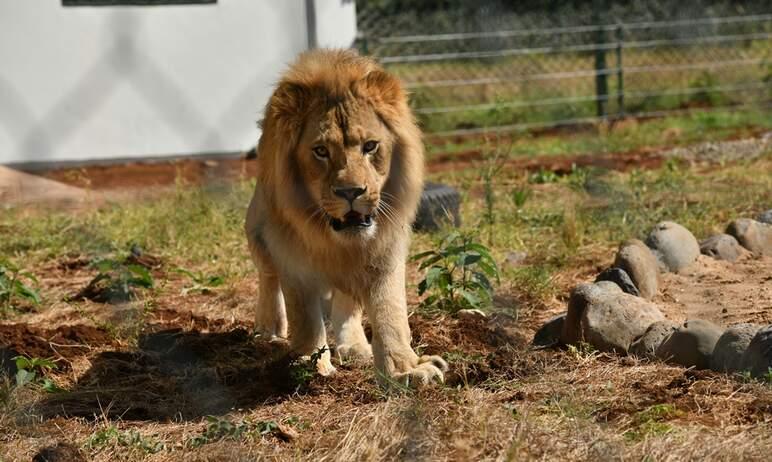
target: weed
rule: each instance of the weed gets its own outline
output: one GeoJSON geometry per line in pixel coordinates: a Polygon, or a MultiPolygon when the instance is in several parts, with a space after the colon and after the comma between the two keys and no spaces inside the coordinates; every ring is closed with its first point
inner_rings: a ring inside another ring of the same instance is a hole
{"type": "Polygon", "coordinates": [[[30,384],[38,385],[41,389],[49,393],[55,393],[65,391],[53,382],[50,378],[46,377],[47,373],[57,368],[57,365],[51,359],[33,358],[25,356],[17,356],[12,359],[15,361],[17,369],[16,378],[16,385],[20,387],[30,384]]]}
{"type": "Polygon", "coordinates": [[[524,206],[527,201],[531,196],[531,191],[528,187],[524,186],[515,188],[511,191],[511,199],[517,211],[520,211],[524,206]]]}
{"type": "Polygon", "coordinates": [[[323,354],[328,351],[327,347],[322,347],[310,355],[309,361],[299,357],[291,363],[289,372],[292,383],[298,388],[305,387],[313,378],[317,372],[317,362],[321,359],[323,354]]]}
{"type": "Polygon", "coordinates": [[[291,434],[277,422],[272,420],[252,422],[246,419],[239,422],[231,422],[230,420],[219,418],[212,416],[207,416],[207,425],[202,434],[194,437],[187,441],[186,445],[191,448],[196,448],[211,443],[223,440],[234,440],[238,441],[247,438],[254,438],[274,434],[284,439],[291,439],[291,434]]]}
{"type": "Polygon", "coordinates": [[[97,450],[109,446],[118,446],[126,448],[138,449],[147,454],[154,454],[159,452],[166,448],[166,444],[149,436],[144,436],[134,429],[122,431],[112,425],[110,425],[100,429],[90,436],[84,445],[89,451],[97,450]]]}
{"type": "Polygon", "coordinates": [[[221,286],[224,282],[224,277],[217,275],[205,275],[202,271],[194,272],[181,268],[173,270],[188,277],[191,281],[192,285],[183,288],[181,292],[184,295],[197,292],[203,294],[211,294],[214,288],[221,286]]]}
{"type": "Polygon", "coordinates": [[[423,280],[418,285],[419,296],[429,293],[428,297],[423,300],[421,307],[453,312],[466,308],[481,308],[489,305],[492,300],[493,289],[489,278],[494,278],[499,282],[499,272],[495,261],[492,257],[488,248],[476,242],[472,234],[454,231],[442,238],[438,244],[437,249],[420,253],[411,257],[411,261],[420,261],[419,270],[428,269],[423,280]]]}
{"type": "Polygon", "coordinates": [[[83,290],[73,297],[75,300],[86,298],[94,301],[110,303],[125,302],[137,298],[135,288],[150,289],[154,287],[154,280],[148,269],[141,265],[130,263],[127,258],[107,258],[94,262],[91,266],[97,269],[98,273],[83,290]]]}
{"type": "Polygon", "coordinates": [[[30,272],[22,269],[8,260],[0,258],[0,312],[4,312],[15,309],[15,302],[19,299],[25,300],[34,304],[38,305],[41,301],[39,293],[28,284],[37,284],[38,282],[34,275],[30,272]]]}
{"type": "Polygon", "coordinates": [[[559,180],[559,176],[553,171],[540,168],[538,172],[532,173],[529,177],[529,182],[536,184],[543,184],[554,183],[559,180]]]}
{"type": "Polygon", "coordinates": [[[650,436],[655,436],[667,434],[673,431],[673,427],[664,421],[670,420],[681,414],[673,404],[657,404],[637,413],[633,420],[633,427],[624,433],[624,437],[628,440],[634,442],[643,440],[650,436]]]}

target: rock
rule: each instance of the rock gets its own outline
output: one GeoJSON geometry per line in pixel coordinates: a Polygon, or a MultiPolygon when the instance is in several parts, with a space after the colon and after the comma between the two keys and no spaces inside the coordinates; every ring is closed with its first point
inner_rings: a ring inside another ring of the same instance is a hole
{"type": "Polygon", "coordinates": [[[532,341],[532,345],[536,347],[551,347],[560,344],[560,339],[566,317],[566,313],[563,313],[548,320],[536,333],[532,341]]]}
{"type": "Polygon", "coordinates": [[[735,237],[740,244],[748,250],[757,254],[766,255],[772,255],[772,225],[749,219],[737,219],[730,223],[726,232],[735,237]]]}
{"type": "Polygon", "coordinates": [[[9,347],[0,347],[0,381],[3,377],[7,377],[13,379],[17,373],[17,369],[15,361],[13,359],[14,357],[19,356],[19,353],[9,347]]]}
{"type": "Polygon", "coordinates": [[[614,351],[620,353],[627,353],[632,342],[643,334],[651,323],[664,320],[664,316],[655,305],[641,298],[624,293],[617,285],[608,281],[604,281],[597,283],[579,285],[572,291],[561,339],[566,344],[574,344],[580,341],[588,342],[600,351],[614,351]]]}
{"type": "Polygon", "coordinates": [[[705,255],[721,260],[733,262],[742,254],[743,250],[738,241],[733,236],[726,234],[718,234],[710,237],[700,242],[700,252],[705,255]]]}
{"type": "Polygon", "coordinates": [[[772,209],[771,209],[761,213],[757,216],[757,221],[767,224],[772,224],[772,209]]]}
{"type": "Polygon", "coordinates": [[[596,277],[595,282],[606,281],[613,282],[621,288],[623,292],[636,296],[640,296],[640,292],[633,282],[628,274],[623,268],[612,267],[603,271],[596,277]]]}
{"type": "Polygon", "coordinates": [[[695,367],[699,369],[709,369],[711,362],[711,358],[715,345],[723,333],[723,329],[711,322],[697,319],[698,320],[687,320],[672,333],[660,346],[656,352],[656,356],[664,360],[687,367],[695,367]]]}
{"type": "Polygon", "coordinates": [[[624,270],[629,276],[642,297],[647,299],[651,299],[657,294],[659,281],[659,274],[657,260],[651,251],[642,241],[633,239],[622,243],[616,256],[615,261],[613,266],[624,270]]]}
{"type": "Polygon", "coordinates": [[[731,326],[726,329],[717,342],[712,353],[710,368],[719,372],[736,372],[741,370],[743,357],[751,341],[761,327],[753,324],[744,323],[731,326]]]}
{"type": "Polygon", "coordinates": [[[32,457],[32,462],[79,462],[85,460],[78,448],[68,443],[59,442],[55,445],[43,448],[36,454],[32,457]]]}
{"type": "Polygon", "coordinates": [[[488,316],[482,311],[478,309],[463,309],[456,312],[456,317],[460,319],[468,320],[477,318],[484,319],[488,316]]]}
{"type": "Polygon", "coordinates": [[[672,272],[677,272],[693,263],[700,254],[700,247],[696,239],[690,231],[684,227],[674,222],[664,221],[657,224],[647,238],[646,243],[652,250],[660,264],[661,269],[672,272]]]}
{"type": "Polygon", "coordinates": [[[678,328],[679,324],[669,320],[662,320],[654,323],[650,325],[644,334],[633,342],[630,348],[630,353],[636,356],[650,358],[656,357],[656,352],[660,345],[678,328]]]}
{"type": "Polygon", "coordinates": [[[741,370],[750,372],[753,377],[759,377],[767,374],[772,366],[772,324],[758,330],[756,334],[751,341],[743,356],[741,366],[741,370]]]}

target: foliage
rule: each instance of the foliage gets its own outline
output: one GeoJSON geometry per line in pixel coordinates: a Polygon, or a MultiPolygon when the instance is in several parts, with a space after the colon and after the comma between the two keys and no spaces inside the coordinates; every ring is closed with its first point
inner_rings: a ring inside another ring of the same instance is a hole
{"type": "Polygon", "coordinates": [[[276,433],[281,431],[280,426],[276,421],[261,421],[253,422],[246,419],[235,423],[228,420],[211,416],[207,416],[207,425],[202,434],[192,438],[187,443],[188,447],[195,448],[211,443],[222,440],[241,440],[248,437],[254,438],[276,433]]]}
{"type": "Polygon", "coordinates": [[[14,308],[14,304],[15,300],[20,299],[30,302],[36,305],[41,301],[39,293],[28,284],[37,284],[38,282],[34,275],[30,272],[22,269],[8,260],[0,258],[0,311],[5,311],[14,308]]]}
{"type": "Polygon", "coordinates": [[[663,435],[673,431],[673,427],[665,421],[675,418],[681,414],[673,404],[657,404],[637,413],[634,417],[632,428],[624,433],[624,437],[631,441],[639,441],[644,439],[649,436],[663,435]]]}
{"type": "Polygon", "coordinates": [[[90,450],[98,449],[107,446],[119,446],[127,448],[136,448],[147,454],[155,454],[166,448],[165,444],[150,437],[144,436],[134,429],[122,431],[111,425],[96,431],[87,441],[84,445],[90,450]]]}
{"type": "Polygon", "coordinates": [[[531,196],[532,191],[527,187],[523,186],[523,187],[514,188],[511,192],[511,197],[513,204],[518,211],[522,209],[527,201],[531,196]]]}
{"type": "Polygon", "coordinates": [[[328,351],[328,347],[322,347],[310,355],[310,359],[306,360],[301,358],[294,360],[290,365],[289,373],[292,383],[298,388],[306,386],[317,373],[317,362],[321,359],[323,354],[328,351]]]}
{"type": "Polygon", "coordinates": [[[191,281],[192,285],[183,288],[181,292],[184,295],[196,292],[207,295],[212,293],[214,288],[221,286],[224,282],[224,277],[217,275],[205,275],[202,271],[194,272],[181,268],[173,270],[188,277],[191,281]]]}
{"type": "Polygon", "coordinates": [[[152,275],[144,266],[130,262],[127,258],[107,258],[94,262],[91,266],[97,269],[98,273],[89,283],[87,287],[74,298],[88,298],[95,301],[112,303],[127,301],[136,298],[135,288],[148,289],[153,288],[154,282],[152,275]]]}
{"type": "Polygon", "coordinates": [[[439,241],[436,249],[413,255],[410,260],[420,262],[419,270],[427,270],[424,278],[418,285],[418,295],[430,294],[422,301],[422,307],[452,312],[468,308],[478,309],[490,304],[492,300],[493,289],[490,278],[494,278],[499,282],[499,273],[497,265],[488,248],[474,240],[474,235],[455,231],[448,234],[439,241]]]}
{"type": "Polygon", "coordinates": [[[540,167],[539,171],[532,173],[529,177],[529,182],[537,184],[543,184],[554,183],[558,181],[559,179],[558,175],[554,172],[540,167]]]}
{"type": "Polygon", "coordinates": [[[20,387],[30,384],[34,384],[39,386],[43,390],[50,393],[65,391],[58,386],[49,378],[45,376],[48,372],[57,368],[57,365],[51,359],[33,358],[25,356],[17,356],[12,359],[15,361],[17,369],[16,378],[16,384],[20,387]]]}

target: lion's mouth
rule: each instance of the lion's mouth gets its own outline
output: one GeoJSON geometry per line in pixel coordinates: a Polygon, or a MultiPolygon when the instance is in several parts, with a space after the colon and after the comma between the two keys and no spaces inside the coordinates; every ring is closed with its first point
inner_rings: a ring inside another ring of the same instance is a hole
{"type": "Polygon", "coordinates": [[[340,231],[351,228],[367,228],[373,225],[372,215],[364,215],[352,210],[344,215],[343,219],[331,218],[330,223],[332,227],[335,231],[340,231]]]}

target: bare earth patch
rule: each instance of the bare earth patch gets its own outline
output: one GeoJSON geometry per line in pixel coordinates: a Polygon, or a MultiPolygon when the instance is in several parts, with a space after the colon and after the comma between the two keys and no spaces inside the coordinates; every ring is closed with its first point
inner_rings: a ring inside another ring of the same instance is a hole
{"type": "Polygon", "coordinates": [[[701,255],[696,262],[678,274],[672,273],[664,273],[661,293],[655,301],[669,319],[676,321],[682,321],[688,319],[705,319],[724,326],[745,322],[765,325],[772,323],[772,258],[746,255],[740,260],[733,263],[701,255]]]}

